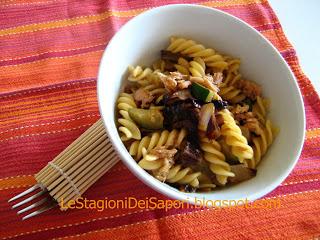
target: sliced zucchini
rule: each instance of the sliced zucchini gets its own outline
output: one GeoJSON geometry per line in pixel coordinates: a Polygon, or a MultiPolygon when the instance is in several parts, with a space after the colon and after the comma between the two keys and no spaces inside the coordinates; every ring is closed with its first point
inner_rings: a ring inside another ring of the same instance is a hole
{"type": "Polygon", "coordinates": [[[211,102],[214,95],[214,92],[198,83],[192,83],[191,88],[191,92],[194,97],[205,102],[211,102]]]}
{"type": "Polygon", "coordinates": [[[161,112],[157,109],[143,109],[135,108],[131,108],[128,110],[130,118],[138,125],[143,128],[153,130],[162,129],[163,127],[163,122],[164,118],[161,112]]]}

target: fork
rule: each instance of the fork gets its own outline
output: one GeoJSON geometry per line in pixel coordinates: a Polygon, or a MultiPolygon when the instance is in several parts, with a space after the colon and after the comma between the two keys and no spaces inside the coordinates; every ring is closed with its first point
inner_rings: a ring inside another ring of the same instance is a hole
{"type": "Polygon", "coordinates": [[[116,153],[113,149],[110,141],[107,136],[101,119],[100,119],[87,130],[41,170],[34,176],[37,182],[35,185],[10,199],[8,202],[18,202],[12,206],[12,209],[23,208],[16,213],[19,215],[29,213],[21,218],[24,220],[36,216],[60,205],[60,210],[67,210],[61,204],[62,199],[65,203],[70,200],[74,200],[81,196],[85,191],[101,177],[119,161],[116,153]]]}

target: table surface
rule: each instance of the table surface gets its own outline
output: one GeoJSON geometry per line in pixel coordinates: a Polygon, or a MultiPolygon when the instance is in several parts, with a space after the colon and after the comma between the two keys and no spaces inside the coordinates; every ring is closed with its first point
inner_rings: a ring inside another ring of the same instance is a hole
{"type": "Polygon", "coordinates": [[[271,6],[277,15],[285,33],[289,40],[293,45],[296,50],[303,71],[309,78],[315,87],[318,93],[320,93],[320,73],[319,69],[320,65],[320,29],[318,25],[320,22],[320,16],[319,12],[320,6],[320,0],[268,0],[271,6]]]}

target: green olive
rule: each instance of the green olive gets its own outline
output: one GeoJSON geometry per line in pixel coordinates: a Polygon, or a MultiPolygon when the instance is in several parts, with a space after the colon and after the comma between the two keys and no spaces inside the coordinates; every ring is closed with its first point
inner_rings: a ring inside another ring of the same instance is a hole
{"type": "Polygon", "coordinates": [[[163,127],[163,122],[164,118],[161,112],[157,109],[144,109],[134,108],[130,108],[128,112],[131,119],[142,128],[153,130],[162,129],[163,127]]]}

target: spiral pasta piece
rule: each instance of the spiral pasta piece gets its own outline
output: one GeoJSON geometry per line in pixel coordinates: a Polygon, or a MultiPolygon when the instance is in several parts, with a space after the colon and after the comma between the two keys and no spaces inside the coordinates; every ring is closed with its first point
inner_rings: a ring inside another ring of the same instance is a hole
{"type": "Polygon", "coordinates": [[[128,80],[134,82],[138,82],[143,80],[147,78],[153,72],[152,69],[148,68],[143,69],[141,66],[135,66],[137,67],[129,66],[128,69],[129,73],[128,80]]]}
{"type": "Polygon", "coordinates": [[[227,182],[227,178],[229,177],[233,177],[235,176],[233,172],[231,172],[231,168],[229,164],[225,161],[225,155],[222,153],[220,144],[216,141],[214,140],[210,140],[206,138],[203,138],[199,141],[201,141],[200,146],[204,154],[204,159],[211,164],[209,166],[210,169],[216,176],[217,181],[224,186],[227,182]]]}
{"type": "Polygon", "coordinates": [[[158,69],[157,68],[154,72],[152,69],[148,68],[143,69],[141,66],[135,66],[137,67],[129,66],[128,69],[129,73],[128,80],[132,82],[135,82],[142,86],[147,86],[152,84],[155,85],[159,86],[163,85],[161,81],[156,73],[161,71],[158,69]]]}
{"type": "Polygon", "coordinates": [[[172,52],[175,53],[180,53],[194,58],[197,57],[201,57],[204,61],[208,67],[212,67],[220,70],[221,71],[228,68],[228,64],[223,58],[220,54],[216,53],[217,52],[213,49],[209,48],[205,48],[203,45],[199,44],[192,40],[189,40],[184,38],[180,38],[172,37],[170,40],[170,44],[167,49],[167,50],[172,52]]]}
{"type": "Polygon", "coordinates": [[[205,76],[205,71],[206,67],[205,63],[203,59],[199,57],[195,57],[190,63],[190,66],[189,71],[190,71],[192,76],[197,77],[201,77],[205,76]]]}
{"type": "Polygon", "coordinates": [[[238,158],[240,163],[242,163],[247,159],[251,159],[253,156],[253,149],[248,144],[247,140],[242,134],[241,129],[237,125],[229,110],[224,110],[220,111],[219,113],[222,117],[224,122],[221,128],[221,135],[223,136],[225,141],[227,145],[231,146],[231,150],[232,154],[238,158]]]}
{"type": "Polygon", "coordinates": [[[240,59],[229,57],[231,56],[224,56],[224,60],[227,62],[228,66],[227,72],[230,73],[238,74],[239,73],[240,63],[241,63],[240,59]]]}
{"type": "Polygon", "coordinates": [[[209,176],[203,173],[198,177],[199,185],[199,189],[201,189],[201,191],[209,191],[214,188],[217,186],[211,181],[210,177],[207,177],[209,176]]]}
{"type": "Polygon", "coordinates": [[[135,108],[137,107],[131,94],[123,93],[121,93],[117,101],[117,107],[121,116],[122,117],[118,119],[120,126],[118,129],[121,134],[122,132],[121,140],[126,141],[130,139],[137,139],[137,140],[141,139],[141,133],[138,127],[130,117],[128,111],[131,108],[135,108]]]}
{"type": "Polygon", "coordinates": [[[158,60],[154,62],[152,66],[154,70],[159,70],[160,72],[164,72],[165,68],[166,65],[164,60],[160,59],[158,59],[158,60]]]}
{"type": "Polygon", "coordinates": [[[144,149],[148,152],[156,147],[166,146],[169,147],[179,147],[182,142],[185,138],[188,132],[184,129],[179,130],[175,129],[171,131],[166,130],[154,132],[149,135],[144,137],[139,141],[135,141],[130,145],[129,150],[130,155],[134,157],[137,161],[141,159],[143,156],[143,149],[144,149]]]}
{"type": "Polygon", "coordinates": [[[159,84],[150,84],[142,88],[147,91],[151,94],[151,95],[156,97],[156,101],[154,102],[158,103],[163,99],[165,92],[166,94],[166,90],[163,86],[159,86],[159,84]]]}
{"type": "Polygon", "coordinates": [[[227,86],[224,84],[223,83],[220,87],[220,90],[219,95],[224,99],[229,101],[233,103],[238,103],[245,99],[246,98],[244,94],[241,93],[241,90],[234,88],[236,87],[231,86],[227,86]]]}
{"type": "Polygon", "coordinates": [[[138,162],[139,166],[146,170],[156,170],[163,166],[163,160],[161,159],[159,159],[151,155],[146,154],[143,159],[138,162]]]}
{"type": "Polygon", "coordinates": [[[191,168],[188,167],[183,169],[181,165],[176,165],[170,169],[167,177],[166,182],[171,183],[177,183],[186,185],[187,184],[193,187],[199,187],[199,182],[198,178],[201,174],[201,172],[192,172],[191,168]]]}
{"type": "Polygon", "coordinates": [[[227,75],[223,83],[224,83],[225,86],[235,86],[236,82],[241,79],[241,74],[232,72],[230,72],[228,70],[227,75]]]}
{"type": "Polygon", "coordinates": [[[266,99],[264,99],[259,96],[257,96],[256,102],[253,107],[253,112],[262,123],[265,123],[266,119],[267,111],[268,113],[269,101],[266,99]]]}
{"type": "Polygon", "coordinates": [[[257,137],[254,137],[252,141],[254,156],[249,160],[251,161],[247,161],[247,166],[254,168],[258,165],[261,159],[265,154],[267,151],[268,147],[272,144],[274,136],[271,122],[268,118],[266,121],[265,127],[262,128],[261,135],[257,137]]]}
{"type": "Polygon", "coordinates": [[[190,75],[189,70],[190,66],[189,62],[185,59],[180,57],[177,64],[174,64],[174,66],[177,70],[178,71],[182,74],[186,75],[190,75]]]}

